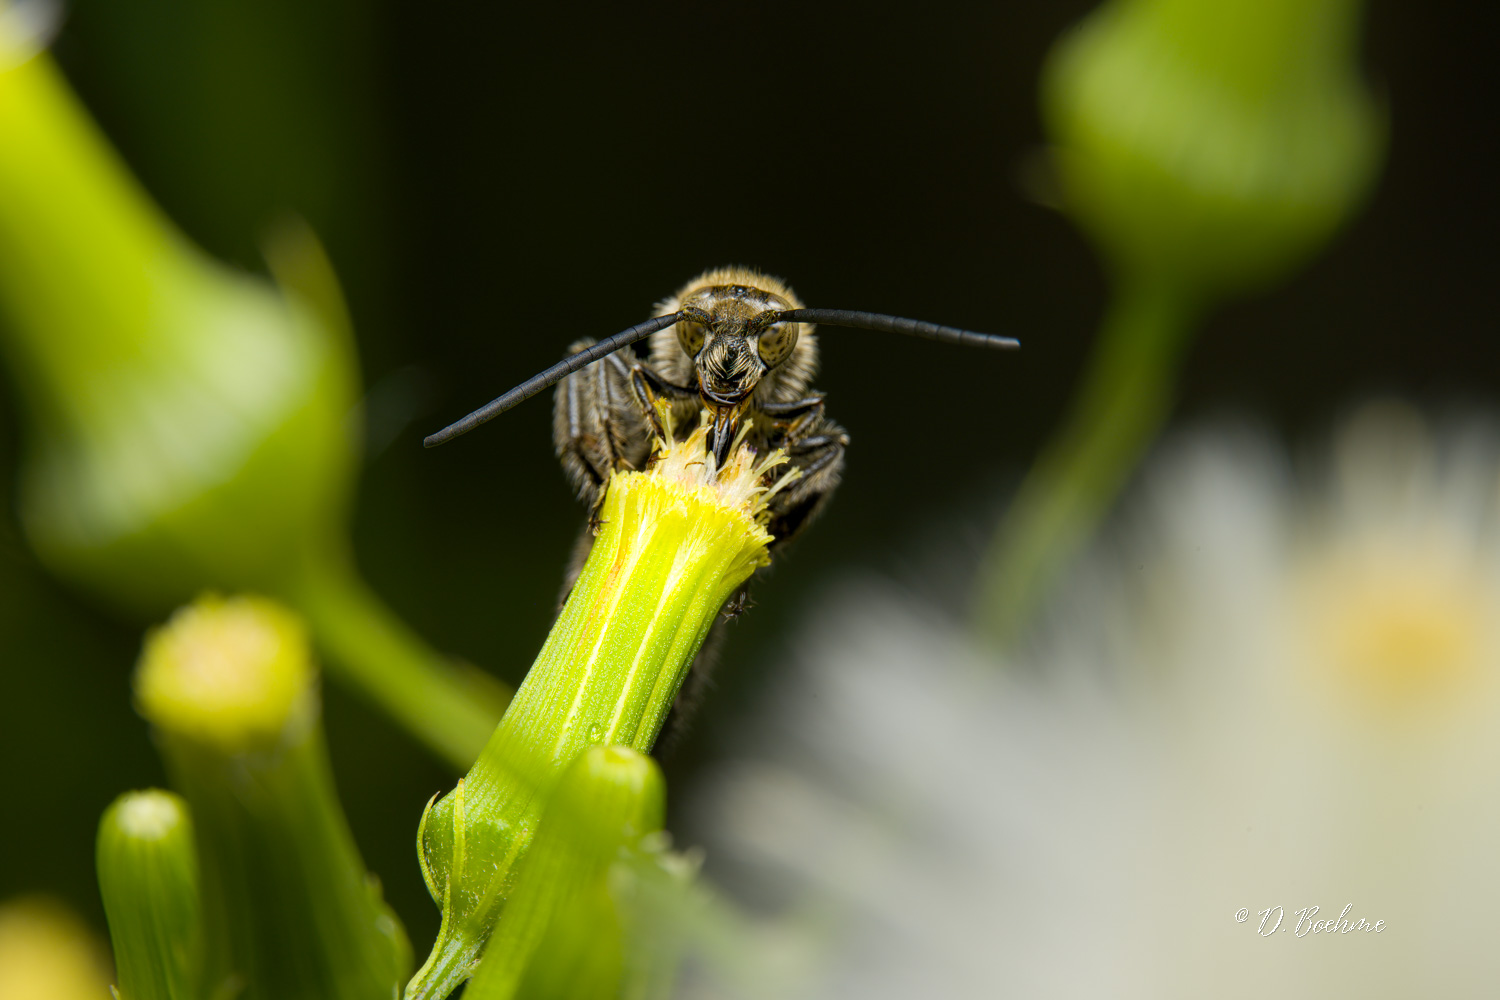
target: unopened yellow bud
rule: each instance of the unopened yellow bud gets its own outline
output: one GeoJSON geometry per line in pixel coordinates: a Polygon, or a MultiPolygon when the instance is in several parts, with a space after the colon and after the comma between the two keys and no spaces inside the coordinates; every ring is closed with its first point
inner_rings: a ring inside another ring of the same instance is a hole
{"type": "Polygon", "coordinates": [[[172,782],[191,807],[201,872],[204,947],[201,995],[217,996],[230,989],[239,1000],[390,1000],[410,968],[410,950],[403,929],[381,899],[377,884],[367,875],[337,797],[319,718],[315,673],[303,628],[291,612],[264,598],[208,596],[181,610],[149,637],[137,678],[137,697],[143,712],[154,725],[172,782]]]}
{"type": "Polygon", "coordinates": [[[136,679],[137,700],[144,715],[159,728],[229,752],[275,742],[290,723],[310,711],[311,659],[307,637],[299,621],[281,606],[259,597],[224,598],[208,595],[175,613],[168,623],[149,634],[136,679]]]}

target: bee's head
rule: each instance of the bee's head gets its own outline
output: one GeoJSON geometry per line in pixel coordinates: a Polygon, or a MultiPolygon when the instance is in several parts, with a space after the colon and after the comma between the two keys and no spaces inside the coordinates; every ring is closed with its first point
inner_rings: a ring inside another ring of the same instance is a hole
{"type": "Polygon", "coordinates": [[[791,357],[798,340],[801,324],[796,322],[774,322],[775,313],[795,307],[787,298],[761,288],[736,283],[695,288],[681,303],[683,318],[675,325],[680,348],[691,358],[699,389],[705,403],[715,407],[736,405],[746,401],[767,374],[777,370],[791,357]]]}
{"type": "Polygon", "coordinates": [[[774,391],[780,374],[795,351],[801,331],[801,323],[777,321],[780,312],[798,306],[790,297],[756,285],[714,281],[691,287],[682,295],[678,307],[682,317],[676,324],[676,337],[685,357],[691,359],[692,372],[704,405],[715,413],[715,429],[710,435],[710,446],[722,462],[745,407],[765,380],[767,391],[774,391]]]}

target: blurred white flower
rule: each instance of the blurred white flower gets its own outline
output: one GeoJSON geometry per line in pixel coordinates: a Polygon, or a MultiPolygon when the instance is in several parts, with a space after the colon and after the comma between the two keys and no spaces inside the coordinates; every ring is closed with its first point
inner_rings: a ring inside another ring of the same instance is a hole
{"type": "Polygon", "coordinates": [[[947,618],[891,585],[857,585],[816,613],[786,684],[742,742],[742,762],[718,778],[700,816],[711,865],[740,894],[826,913],[835,929],[827,964],[805,992],[822,997],[1465,997],[1498,995],[1500,950],[1493,946],[1500,868],[1500,457],[1493,429],[1475,423],[1433,436],[1416,414],[1393,404],[1364,409],[1301,474],[1259,435],[1214,431],[1177,443],[1150,469],[1126,513],[1053,607],[1041,639],[1003,670],[947,618]]]}

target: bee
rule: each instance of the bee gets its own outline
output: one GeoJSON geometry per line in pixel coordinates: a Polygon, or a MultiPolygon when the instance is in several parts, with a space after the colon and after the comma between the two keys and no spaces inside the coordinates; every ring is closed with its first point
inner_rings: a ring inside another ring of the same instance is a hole
{"type": "MultiPolygon", "coordinates": [[[[779,448],[801,475],[769,501],[767,527],[777,548],[799,533],[821,510],[838,484],[850,439],[845,430],[826,415],[824,395],[810,387],[818,366],[817,325],[906,334],[953,344],[1001,349],[1019,348],[1017,340],[874,313],[806,308],[785,282],[749,269],[732,267],[708,271],[656,306],[654,317],[604,340],[575,340],[564,360],[424,440],[425,447],[443,445],[556,383],[553,432],[555,451],[578,496],[591,513],[577,542],[561,593],[564,600],[582,570],[601,522],[598,515],[609,479],[616,470],[644,468],[652,456],[654,438],[666,438],[655,403],[666,403],[673,428],[696,429],[701,418],[711,420],[704,446],[722,467],[743,426],[745,440],[761,454],[779,448]],[[648,358],[638,358],[632,345],[650,337],[648,358]]],[[[727,602],[690,669],[665,726],[662,745],[668,747],[682,736],[682,723],[710,684],[709,668],[723,639],[724,625],[753,605],[743,585],[727,602]]]]}
{"type": "Polygon", "coordinates": [[[613,471],[642,468],[651,456],[653,439],[664,436],[655,405],[659,399],[670,407],[673,427],[692,430],[705,412],[711,422],[705,445],[722,466],[742,427],[746,428],[745,440],[761,454],[779,447],[802,476],[770,500],[768,528],[778,547],[796,535],[822,508],[838,484],[850,436],[825,413],[825,396],[810,387],[818,366],[817,325],[906,334],[948,343],[999,349],[1017,349],[1017,340],[876,313],[807,308],[783,281],[746,268],[729,267],[706,271],[656,306],[654,317],[602,341],[580,340],[571,345],[569,357],[424,440],[431,448],[468,432],[555,383],[560,385],[555,397],[553,431],[555,451],[580,500],[596,513],[613,471]],[[639,359],[632,345],[650,337],[649,358],[639,359]]]}

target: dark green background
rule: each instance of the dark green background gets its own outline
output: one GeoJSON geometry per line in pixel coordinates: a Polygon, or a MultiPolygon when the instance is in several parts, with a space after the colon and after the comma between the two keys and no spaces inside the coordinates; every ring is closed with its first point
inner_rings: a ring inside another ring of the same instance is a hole
{"type": "MultiPolygon", "coordinates": [[[[928,543],[973,552],[988,520],[1058,418],[1091,340],[1105,291],[1093,254],[1063,219],[1026,202],[1015,183],[1017,166],[1040,141],[1034,84],[1049,42],[1091,5],[1077,0],[979,4],[658,3],[454,4],[289,0],[77,0],[55,50],[76,87],[148,187],[191,235],[219,256],[258,269],[257,239],[280,210],[302,212],[325,238],[346,285],[360,334],[376,450],[364,475],[355,535],[369,578],[432,641],[517,682],[549,627],[562,567],[581,519],[550,456],[549,407],[539,399],[453,446],[424,453],[419,437],[557,359],[570,339],[610,334],[645,317],[652,302],[709,265],[746,262],[788,278],[810,304],[881,310],[1023,337],[1020,356],[980,355],[853,331],[828,331],[820,385],[853,438],[846,481],[831,509],[757,590],[758,607],[735,626],[715,696],[667,767],[675,790],[716,753],[716,737],[777,666],[801,602],[835,575],[864,567],[922,576],[928,543]]],[[[1180,419],[1230,408],[1264,416],[1289,433],[1315,426],[1365,394],[1396,389],[1428,402],[1495,400],[1500,381],[1495,365],[1496,61],[1471,2],[1373,5],[1366,64],[1391,109],[1394,145],[1370,207],[1315,266],[1274,295],[1215,315],[1188,360],[1180,419]]],[[[127,690],[141,625],[112,619],[42,576],[6,509],[0,528],[0,892],[56,890],[98,923],[91,843],[98,814],[117,791],[164,780],[127,690]]],[[[421,805],[452,777],[340,690],[328,692],[328,726],[341,789],[364,854],[424,951],[437,923],[417,873],[412,844],[421,805]]],[[[0,472],[11,483],[20,436],[10,404],[0,408],[0,472]]]]}

